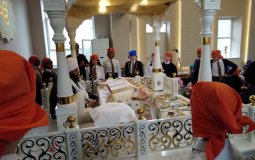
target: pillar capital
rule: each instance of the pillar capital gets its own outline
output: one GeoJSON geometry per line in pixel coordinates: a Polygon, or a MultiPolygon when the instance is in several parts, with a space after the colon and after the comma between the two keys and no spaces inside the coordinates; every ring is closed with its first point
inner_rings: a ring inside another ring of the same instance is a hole
{"type": "Polygon", "coordinates": [[[198,7],[203,10],[219,10],[220,8],[221,0],[194,0],[194,3],[197,4],[198,7]]]}

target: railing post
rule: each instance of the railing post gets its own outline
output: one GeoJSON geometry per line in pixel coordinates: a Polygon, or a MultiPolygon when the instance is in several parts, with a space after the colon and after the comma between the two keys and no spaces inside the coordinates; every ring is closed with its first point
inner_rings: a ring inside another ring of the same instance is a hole
{"type": "Polygon", "coordinates": [[[82,160],[83,158],[82,148],[81,141],[81,136],[79,131],[67,131],[66,134],[67,146],[68,160],[82,160]]]}
{"type": "Polygon", "coordinates": [[[147,129],[147,122],[143,120],[139,120],[141,121],[136,121],[135,124],[136,128],[135,126],[136,131],[135,135],[136,137],[136,158],[139,160],[146,159],[148,156],[148,147],[146,146],[148,146],[147,142],[148,144],[147,129]]]}

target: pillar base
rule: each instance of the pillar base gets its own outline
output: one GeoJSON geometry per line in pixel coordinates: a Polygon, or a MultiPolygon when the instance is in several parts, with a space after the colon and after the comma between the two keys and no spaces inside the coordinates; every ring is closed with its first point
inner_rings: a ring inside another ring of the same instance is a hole
{"type": "Polygon", "coordinates": [[[164,74],[160,72],[158,73],[153,73],[152,76],[152,90],[155,91],[163,91],[164,89],[164,80],[165,74],[164,74]]]}
{"type": "Polygon", "coordinates": [[[64,105],[59,105],[59,103],[56,109],[57,124],[58,130],[58,131],[63,132],[63,131],[78,130],[79,128],[77,114],[77,108],[74,102],[70,104],[64,105]],[[75,117],[75,120],[72,121],[72,117],[75,117]],[[70,116],[72,116],[71,119],[71,123],[70,120],[70,116]],[[69,116],[69,121],[68,119],[69,116]]]}

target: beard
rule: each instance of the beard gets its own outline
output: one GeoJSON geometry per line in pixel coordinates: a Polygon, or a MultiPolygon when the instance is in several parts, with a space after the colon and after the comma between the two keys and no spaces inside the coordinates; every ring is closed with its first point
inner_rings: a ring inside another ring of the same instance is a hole
{"type": "Polygon", "coordinates": [[[76,84],[79,80],[79,75],[78,75],[72,73],[71,72],[70,77],[76,84]]]}

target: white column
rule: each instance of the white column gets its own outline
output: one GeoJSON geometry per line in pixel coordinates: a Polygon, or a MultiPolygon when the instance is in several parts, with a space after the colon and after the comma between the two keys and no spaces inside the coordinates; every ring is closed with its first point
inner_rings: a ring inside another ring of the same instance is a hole
{"type": "Polygon", "coordinates": [[[210,61],[211,53],[211,48],[212,26],[216,12],[216,11],[220,9],[220,6],[221,0],[211,1],[213,0],[195,0],[194,2],[196,3],[201,10],[201,21],[202,29],[201,33],[202,41],[202,47],[201,45],[202,52],[201,57],[200,68],[199,72],[198,81],[212,81],[211,65],[210,61]]]}
{"type": "Polygon", "coordinates": [[[71,55],[73,58],[77,58],[76,51],[76,43],[75,39],[76,35],[76,29],[78,28],[68,28],[67,26],[68,37],[69,35],[70,41],[71,55]]]}
{"type": "Polygon", "coordinates": [[[57,90],[58,104],[56,110],[57,122],[59,131],[64,131],[67,129],[78,129],[77,118],[77,109],[76,105],[73,100],[73,94],[72,87],[70,81],[69,74],[67,68],[67,64],[66,60],[64,43],[66,39],[63,34],[63,30],[65,26],[65,2],[62,0],[55,0],[54,2],[50,0],[44,0],[45,11],[47,12],[50,22],[51,27],[53,28],[54,34],[53,38],[51,39],[55,42],[56,46],[57,62],[58,73],[57,82],[57,90]],[[73,120],[76,119],[76,121],[73,120]]]}
{"type": "Polygon", "coordinates": [[[152,80],[152,87],[153,91],[157,91],[164,90],[164,76],[165,76],[161,71],[160,53],[160,30],[162,23],[162,16],[153,16],[152,19],[152,27],[154,31],[154,59],[153,68],[152,73],[153,71],[152,80]]]}

